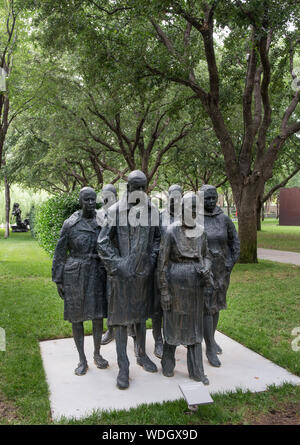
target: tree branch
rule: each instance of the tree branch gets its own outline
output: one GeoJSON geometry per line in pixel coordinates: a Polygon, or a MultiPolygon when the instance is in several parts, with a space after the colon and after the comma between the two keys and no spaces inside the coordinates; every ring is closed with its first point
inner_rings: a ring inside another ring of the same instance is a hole
{"type": "Polygon", "coordinates": [[[292,114],[295,110],[299,102],[299,92],[296,92],[291,102],[287,108],[284,114],[281,125],[281,132],[283,133],[285,130],[287,126],[289,120],[292,114]]]}
{"type": "Polygon", "coordinates": [[[257,143],[257,158],[260,158],[263,153],[265,149],[266,140],[267,132],[270,126],[271,122],[271,117],[272,111],[269,98],[269,87],[271,79],[271,71],[270,64],[268,56],[272,34],[272,30],[270,30],[268,34],[263,36],[260,40],[259,45],[259,50],[262,68],[263,73],[263,77],[261,85],[261,96],[264,109],[264,114],[261,126],[260,126],[257,143]]]}
{"type": "Polygon", "coordinates": [[[158,154],[154,165],[149,175],[148,180],[150,182],[152,178],[158,169],[161,163],[161,160],[164,154],[172,147],[176,145],[176,143],[182,139],[188,134],[189,130],[185,130],[187,129],[185,128],[191,124],[185,124],[182,128],[180,134],[173,138],[164,148],[160,150],[158,154]]]}
{"type": "Polygon", "coordinates": [[[252,110],[252,100],[255,83],[256,67],[257,63],[256,50],[256,32],[253,27],[251,39],[252,47],[250,55],[248,61],[248,66],[246,79],[243,97],[243,110],[244,132],[242,147],[240,152],[239,161],[241,172],[245,177],[249,174],[250,170],[252,149],[254,138],[254,134],[252,110]]]}
{"type": "Polygon", "coordinates": [[[296,175],[300,170],[300,165],[296,167],[290,175],[278,184],[273,187],[262,199],[262,203],[266,202],[267,200],[271,198],[274,193],[279,189],[283,187],[288,183],[290,179],[296,175]]]}
{"type": "Polygon", "coordinates": [[[119,12],[123,12],[124,11],[134,9],[131,7],[119,7],[115,8],[110,11],[104,8],[97,4],[94,0],[90,0],[91,3],[99,10],[103,12],[104,12],[109,15],[113,15],[119,12]]]}
{"type": "Polygon", "coordinates": [[[150,21],[157,33],[160,39],[167,49],[169,53],[173,56],[178,60],[180,59],[180,57],[176,52],[174,47],[171,41],[163,31],[161,27],[151,18],[150,17],[150,21]]]}

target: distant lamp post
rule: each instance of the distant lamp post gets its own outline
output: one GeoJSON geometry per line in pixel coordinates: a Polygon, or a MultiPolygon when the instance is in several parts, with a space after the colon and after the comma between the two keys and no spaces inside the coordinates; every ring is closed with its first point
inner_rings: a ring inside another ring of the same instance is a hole
{"type": "Polygon", "coordinates": [[[0,91],[6,91],[6,79],[7,73],[5,69],[1,67],[0,70],[0,91]]]}

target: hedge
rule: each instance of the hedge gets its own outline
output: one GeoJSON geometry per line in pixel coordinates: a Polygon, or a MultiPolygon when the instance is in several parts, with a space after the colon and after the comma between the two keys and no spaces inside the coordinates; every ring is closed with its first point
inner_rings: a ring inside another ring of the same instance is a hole
{"type": "Polygon", "coordinates": [[[64,221],[74,213],[75,211],[80,209],[79,200],[79,194],[77,190],[71,194],[61,194],[47,200],[40,205],[35,213],[34,224],[34,235],[41,246],[48,252],[51,257],[53,256],[56,244],[64,221]]]}

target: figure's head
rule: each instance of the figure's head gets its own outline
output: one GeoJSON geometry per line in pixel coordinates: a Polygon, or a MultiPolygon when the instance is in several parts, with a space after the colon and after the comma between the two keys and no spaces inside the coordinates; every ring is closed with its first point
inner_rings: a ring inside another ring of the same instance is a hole
{"type": "Polygon", "coordinates": [[[142,171],[138,170],[133,170],[128,176],[128,182],[127,186],[128,192],[139,191],[147,192],[146,191],[147,183],[147,179],[145,175],[142,171]]]}
{"type": "Polygon", "coordinates": [[[174,184],[169,187],[168,192],[169,196],[171,196],[174,192],[176,193],[180,193],[181,195],[183,194],[183,190],[181,186],[177,184],[174,184]]]}
{"type": "Polygon", "coordinates": [[[104,193],[108,191],[114,193],[116,195],[117,195],[117,191],[114,185],[112,184],[108,184],[104,185],[102,189],[102,193],[104,193]]]}
{"type": "Polygon", "coordinates": [[[196,219],[199,212],[199,197],[194,193],[190,192],[186,194],[185,194],[182,199],[182,219],[184,226],[190,227],[194,227],[196,224],[196,219]]]}
{"type": "Polygon", "coordinates": [[[206,184],[201,187],[200,191],[205,193],[204,194],[204,208],[207,212],[212,213],[216,206],[218,199],[218,194],[215,186],[210,185],[206,184]]]}
{"type": "Polygon", "coordinates": [[[168,191],[169,199],[169,211],[172,215],[175,213],[180,212],[180,206],[183,193],[183,190],[181,186],[177,184],[174,184],[169,187],[168,191]]]}
{"type": "Polygon", "coordinates": [[[79,198],[79,202],[82,209],[84,215],[86,216],[90,216],[94,215],[94,212],[96,208],[96,193],[94,189],[90,187],[85,187],[80,190],[79,198]]]}
{"type": "Polygon", "coordinates": [[[117,199],[117,191],[114,185],[112,184],[107,184],[103,186],[102,191],[102,195],[103,203],[106,204],[112,205],[117,199]]]}

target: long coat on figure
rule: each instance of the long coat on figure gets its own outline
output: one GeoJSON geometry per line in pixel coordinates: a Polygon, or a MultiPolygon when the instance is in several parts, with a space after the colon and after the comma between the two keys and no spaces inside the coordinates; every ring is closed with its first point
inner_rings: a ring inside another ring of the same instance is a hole
{"type": "Polygon", "coordinates": [[[203,336],[203,316],[205,292],[205,288],[207,284],[202,277],[202,271],[206,269],[210,270],[211,264],[207,243],[206,235],[203,231],[201,235],[194,237],[188,238],[184,228],[179,222],[174,222],[167,229],[162,239],[158,263],[158,269],[162,302],[165,294],[169,296],[171,300],[171,306],[170,310],[164,312],[163,328],[165,341],[170,345],[193,345],[202,342],[203,336]]]}
{"type": "Polygon", "coordinates": [[[216,206],[212,213],[204,211],[204,226],[207,236],[208,246],[212,262],[212,269],[214,285],[214,290],[209,303],[205,309],[205,313],[212,315],[227,307],[226,296],[230,281],[230,275],[233,267],[239,257],[240,251],[240,244],[237,232],[231,219],[226,215],[220,207],[216,206]]]}
{"type": "Polygon", "coordinates": [[[63,284],[64,290],[64,319],[74,323],[103,318],[107,316],[106,283],[106,273],[103,265],[96,250],[98,237],[101,229],[97,223],[95,218],[88,221],[81,216],[81,211],[77,211],[64,222],[56,247],[53,260],[52,273],[52,278],[54,282],[63,284]]]}
{"type": "Polygon", "coordinates": [[[108,325],[115,326],[121,326],[144,322],[151,315],[153,303],[153,276],[159,250],[160,234],[158,223],[158,211],[148,201],[148,226],[139,225],[135,226],[123,222],[127,219],[130,209],[126,192],[121,200],[109,208],[107,218],[108,223],[102,230],[98,239],[98,252],[106,268],[108,276],[108,325]],[[152,227],[150,215],[151,209],[153,214],[157,213],[157,225],[152,227]]]}

